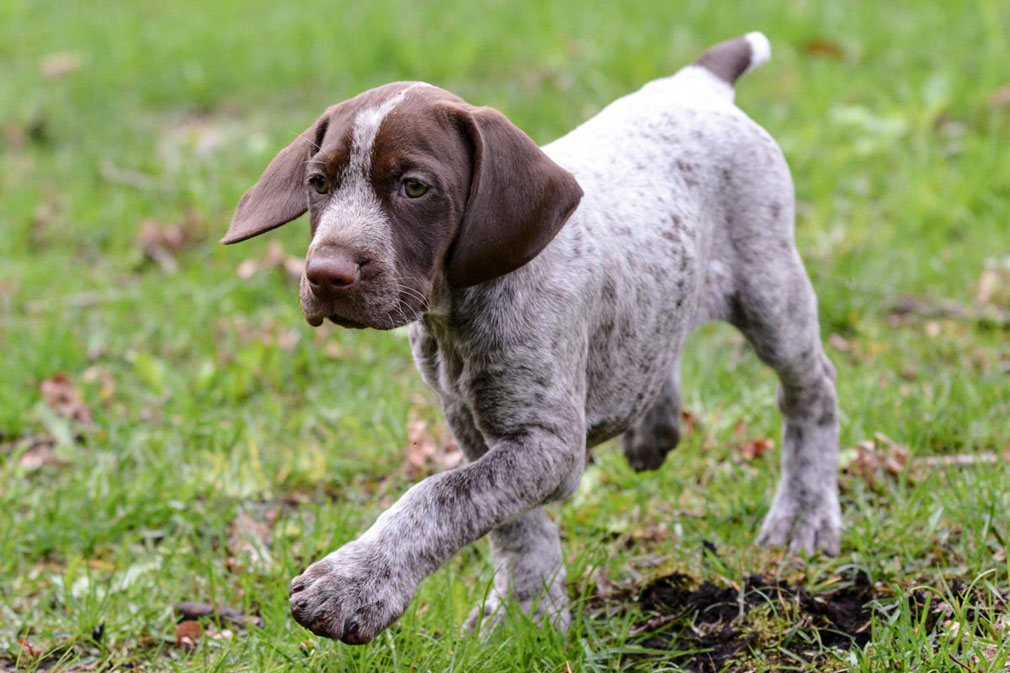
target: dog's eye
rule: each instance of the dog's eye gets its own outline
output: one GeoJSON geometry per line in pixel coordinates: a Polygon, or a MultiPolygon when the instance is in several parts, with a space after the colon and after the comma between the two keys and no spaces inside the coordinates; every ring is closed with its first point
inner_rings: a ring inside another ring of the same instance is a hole
{"type": "Polygon", "coordinates": [[[317,193],[322,194],[326,193],[328,187],[327,182],[324,176],[320,174],[314,174],[309,177],[307,181],[309,186],[317,192],[317,193]]]}
{"type": "Polygon", "coordinates": [[[428,185],[416,179],[405,179],[402,184],[402,190],[405,196],[409,198],[418,198],[424,195],[429,189],[428,185]]]}

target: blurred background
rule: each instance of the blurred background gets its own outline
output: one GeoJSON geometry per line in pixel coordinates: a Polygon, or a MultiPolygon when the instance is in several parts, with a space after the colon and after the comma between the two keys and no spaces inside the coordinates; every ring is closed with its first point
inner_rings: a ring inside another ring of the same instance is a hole
{"type": "MultiPolygon", "coordinates": [[[[632,668],[625,617],[594,617],[607,634],[558,636],[532,653],[502,646],[498,660],[479,658],[470,639],[419,640],[416,633],[451,632],[491,577],[479,544],[425,584],[397,637],[359,650],[329,644],[298,649],[308,635],[286,619],[286,581],[307,563],[357,534],[415,480],[460,461],[430,394],[414,371],[403,329],[389,333],[308,328],[300,314],[296,287],[309,229],[304,220],[240,246],[219,246],[235,204],[273,155],[329,105],[388,81],[421,79],[502,111],[541,144],[559,136],[615,98],[692,61],[708,44],[759,29],[773,42],[772,62],[738,82],[736,102],[779,141],[793,169],[798,201],[797,241],[819,296],[824,339],[840,373],[846,533],[841,559],[816,561],[791,579],[811,587],[856,566],[899,593],[935,575],[969,580],[999,568],[1004,588],[1010,404],[1010,5],[999,0],[947,3],[786,0],[737,3],[426,2],[4,1],[0,11],[0,529],[0,665],[26,670],[145,661],[157,669],[182,665],[285,671],[293,656],[316,667],[400,670],[395,652],[436,669],[501,665],[561,670],[566,662],[632,668]],[[180,600],[222,601],[264,618],[264,627],[190,650],[178,644],[173,605],[180,600]]],[[[631,592],[663,563],[709,579],[780,568],[781,557],[748,546],[777,479],[778,420],[773,379],[734,331],[715,324],[692,338],[683,368],[689,436],[658,473],[634,477],[613,449],[601,447],[573,506],[555,509],[573,549],[569,578],[590,594],[605,581],[631,592]],[[724,567],[699,552],[702,539],[722,549],[724,567]]],[[[896,636],[874,630],[875,653],[838,656],[845,665],[869,667],[888,649],[934,652],[936,641],[896,646],[896,636]]]]}

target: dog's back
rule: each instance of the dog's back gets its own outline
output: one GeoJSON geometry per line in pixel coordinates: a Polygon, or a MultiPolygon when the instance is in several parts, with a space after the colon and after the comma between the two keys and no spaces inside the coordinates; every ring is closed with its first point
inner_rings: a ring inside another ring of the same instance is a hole
{"type": "MultiPolygon", "coordinates": [[[[712,47],[695,62],[671,76],[654,81],[606,106],[601,112],[543,150],[576,176],[585,193],[579,208],[555,240],[531,266],[529,277],[540,277],[539,266],[560,285],[577,285],[578,306],[591,306],[589,336],[587,419],[590,445],[623,431],[630,419],[638,417],[657,396],[689,329],[710,319],[728,319],[739,273],[743,273],[742,255],[756,253],[748,246],[791,248],[792,228],[792,185],[782,153],[768,134],[734,105],[733,83],[739,75],[769,60],[768,42],[757,32],[712,47]]],[[[770,256],[758,253],[754,259],[768,260],[770,256]]],[[[521,283],[522,269],[513,280],[521,283]]]]}

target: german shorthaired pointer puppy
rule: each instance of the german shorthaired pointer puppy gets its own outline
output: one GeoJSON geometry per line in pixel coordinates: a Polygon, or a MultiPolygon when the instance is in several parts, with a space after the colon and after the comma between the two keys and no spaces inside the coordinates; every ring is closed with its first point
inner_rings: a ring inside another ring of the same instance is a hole
{"type": "Polygon", "coordinates": [[[413,354],[424,380],[437,392],[447,420],[469,463],[414,485],[361,536],[308,567],[289,587],[293,616],[316,634],[352,643],[367,643],[403,613],[421,580],[463,547],[489,533],[496,574],[493,593],[470,619],[493,619],[507,597],[531,615],[564,627],[569,621],[560,535],[541,506],[573,494],[584,470],[587,449],[617,435],[634,470],[656,469],[679,440],[680,391],[678,360],[686,335],[707,320],[725,320],[738,327],[780,379],[779,404],[783,414],[782,479],[757,540],[796,552],[837,554],[841,525],[836,481],[838,430],[834,371],[820,343],[816,298],[793,242],[794,194],[788,167],[775,141],[733,104],[735,79],[770,58],[770,44],[759,32],[710,47],[695,63],[614,102],[576,129],[542,149],[494,109],[474,107],[444,90],[422,83],[390,83],[332,107],[275,158],[241,200],[223,243],[240,242],[310,213],[311,236],[300,294],[305,318],[316,327],[326,318],[343,327],[389,329],[408,325],[413,354]]]}

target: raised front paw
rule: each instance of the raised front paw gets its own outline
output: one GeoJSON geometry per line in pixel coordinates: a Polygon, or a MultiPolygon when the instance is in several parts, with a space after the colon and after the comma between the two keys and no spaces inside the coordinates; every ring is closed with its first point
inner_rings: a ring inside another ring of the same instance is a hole
{"type": "Polygon", "coordinates": [[[833,490],[822,494],[812,503],[805,503],[801,499],[777,494],[771,508],[764,521],[757,539],[758,544],[769,546],[788,546],[789,552],[812,554],[819,551],[829,555],[839,554],[841,527],[841,515],[837,496],[833,490]]]}
{"type": "Polygon", "coordinates": [[[383,550],[359,540],[350,543],[308,567],[303,573],[292,580],[289,591],[292,614],[297,621],[315,634],[353,644],[367,643],[403,614],[412,597],[417,584],[405,567],[398,567],[383,550]]]}

